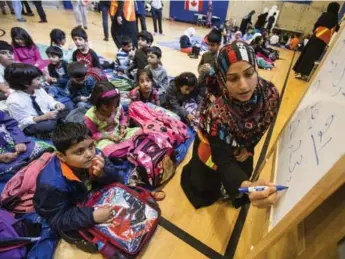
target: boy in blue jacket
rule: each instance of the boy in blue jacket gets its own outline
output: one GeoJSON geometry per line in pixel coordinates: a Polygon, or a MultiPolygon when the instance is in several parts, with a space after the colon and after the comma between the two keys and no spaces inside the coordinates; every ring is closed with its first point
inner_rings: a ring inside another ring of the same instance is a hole
{"type": "Polygon", "coordinates": [[[104,158],[100,152],[96,150],[94,142],[88,129],[82,124],[72,122],[68,122],[57,126],[52,138],[54,144],[57,150],[56,154],[41,172],[37,180],[37,185],[35,194],[33,199],[36,212],[47,220],[53,230],[59,232],[66,232],[91,227],[96,224],[104,223],[112,217],[113,208],[109,206],[104,206],[96,210],[91,207],[80,207],[76,205],[83,200],[87,193],[98,186],[113,183],[111,182],[120,181],[120,177],[108,159],[104,158]]]}

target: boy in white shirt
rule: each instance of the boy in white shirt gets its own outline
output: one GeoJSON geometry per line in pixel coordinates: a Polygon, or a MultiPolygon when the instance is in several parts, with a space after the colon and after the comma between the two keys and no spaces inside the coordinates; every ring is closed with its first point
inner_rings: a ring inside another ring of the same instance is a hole
{"type": "Polygon", "coordinates": [[[37,67],[28,64],[18,63],[13,63],[5,69],[5,78],[11,89],[15,90],[7,99],[6,101],[10,115],[18,121],[20,127],[26,135],[33,136],[40,138],[49,138],[59,121],[65,118],[68,113],[63,104],[56,101],[43,89],[41,81],[42,73],[37,67]]]}

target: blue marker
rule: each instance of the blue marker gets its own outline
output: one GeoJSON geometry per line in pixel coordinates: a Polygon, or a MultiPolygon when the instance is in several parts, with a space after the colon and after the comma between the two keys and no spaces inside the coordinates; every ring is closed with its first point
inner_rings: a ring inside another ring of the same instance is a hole
{"type": "MultiPolygon", "coordinates": [[[[240,191],[238,192],[245,193],[250,193],[254,192],[263,191],[271,187],[267,186],[253,186],[251,187],[246,187],[237,189],[240,191]]],[[[287,189],[288,189],[288,187],[280,185],[275,185],[277,191],[281,191],[287,189]]]]}

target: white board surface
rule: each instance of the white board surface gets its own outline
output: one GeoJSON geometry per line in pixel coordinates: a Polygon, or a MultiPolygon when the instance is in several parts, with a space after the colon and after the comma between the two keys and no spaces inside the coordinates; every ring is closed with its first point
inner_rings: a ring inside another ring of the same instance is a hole
{"type": "MultiPolygon", "coordinates": [[[[342,31],[314,79],[295,113],[280,136],[279,140],[276,172],[275,172],[277,184],[285,185],[289,187],[287,191],[280,194],[280,198],[277,204],[273,207],[271,227],[274,227],[313,187],[331,168],[345,152],[345,30],[342,31]]],[[[296,86],[295,91],[300,91],[296,86]]]]}

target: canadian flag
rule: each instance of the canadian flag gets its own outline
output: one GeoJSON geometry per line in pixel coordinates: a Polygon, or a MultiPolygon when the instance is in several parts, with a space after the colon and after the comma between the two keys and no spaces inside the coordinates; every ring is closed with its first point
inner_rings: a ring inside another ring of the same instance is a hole
{"type": "Polygon", "coordinates": [[[203,1],[201,0],[185,0],[185,10],[196,12],[201,12],[202,10],[203,5],[203,1]]]}

